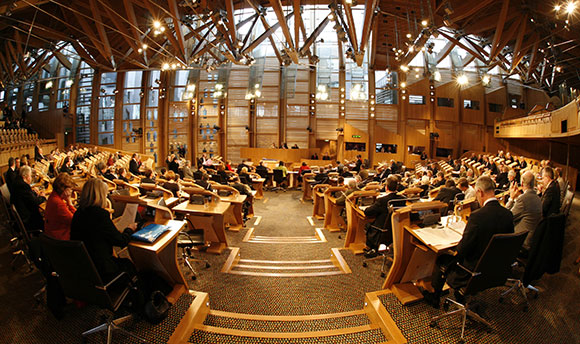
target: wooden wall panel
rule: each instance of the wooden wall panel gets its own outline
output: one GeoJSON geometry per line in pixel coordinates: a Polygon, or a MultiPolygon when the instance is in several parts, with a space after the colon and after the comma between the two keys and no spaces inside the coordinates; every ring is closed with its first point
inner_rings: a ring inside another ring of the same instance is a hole
{"type": "Polygon", "coordinates": [[[379,104],[377,105],[376,106],[376,120],[379,121],[397,121],[398,119],[398,105],[379,104]]]}
{"type": "Polygon", "coordinates": [[[407,87],[407,99],[403,101],[407,107],[407,117],[415,119],[430,119],[429,104],[429,79],[423,79],[418,81],[407,87]],[[425,100],[425,105],[411,104],[409,102],[409,96],[412,95],[423,96],[425,100]]]}
{"type": "Polygon", "coordinates": [[[440,121],[452,121],[457,122],[459,118],[459,106],[463,106],[459,102],[459,85],[455,82],[451,82],[440,86],[436,88],[435,111],[435,120],[440,121]],[[437,98],[448,98],[453,99],[453,107],[445,107],[437,105],[437,98]]]}
{"type": "Polygon", "coordinates": [[[375,126],[374,136],[376,142],[371,144],[371,148],[370,146],[369,149],[376,150],[375,143],[392,144],[397,144],[397,152],[393,154],[394,153],[387,153],[375,152],[375,164],[393,159],[397,161],[404,161],[404,155],[407,149],[408,148],[404,147],[403,137],[392,131],[388,130],[378,124],[377,126],[375,126]]]}
{"type": "Polygon", "coordinates": [[[506,88],[504,87],[500,87],[489,91],[486,96],[487,101],[485,105],[487,113],[486,118],[486,123],[489,127],[495,125],[495,119],[501,119],[503,111],[501,112],[493,112],[489,111],[489,103],[502,105],[502,109],[506,108],[507,99],[506,88]]]}
{"type": "Polygon", "coordinates": [[[443,121],[436,121],[435,124],[434,131],[438,133],[439,137],[437,147],[440,148],[453,149],[453,154],[457,156],[458,140],[458,129],[456,123],[449,122],[443,121]]]}
{"type": "MultiPolygon", "coordinates": [[[[429,125],[429,121],[419,120],[407,120],[405,124],[405,128],[406,146],[424,146],[428,151],[429,147],[429,130],[428,132],[429,125]]],[[[404,161],[405,165],[411,166],[411,163],[416,160],[418,160],[418,156],[412,154],[408,151],[408,147],[404,147],[405,155],[405,159],[404,161]]]]}
{"type": "Polygon", "coordinates": [[[460,93],[461,94],[461,98],[458,105],[462,108],[463,120],[462,118],[463,123],[468,123],[484,125],[485,104],[484,91],[484,87],[479,84],[477,85],[466,89],[462,89],[460,93]],[[467,100],[472,101],[471,108],[466,108],[463,103],[467,100]],[[478,102],[476,109],[474,102],[478,102]]]}
{"type": "Polygon", "coordinates": [[[482,151],[484,146],[484,127],[479,125],[467,124],[463,124],[460,136],[460,148],[459,157],[464,151],[473,150],[478,151],[482,151]]]}

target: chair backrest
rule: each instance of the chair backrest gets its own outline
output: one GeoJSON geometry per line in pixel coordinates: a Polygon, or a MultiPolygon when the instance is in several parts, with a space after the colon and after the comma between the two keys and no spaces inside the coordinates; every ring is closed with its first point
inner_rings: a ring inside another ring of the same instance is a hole
{"type": "Polygon", "coordinates": [[[566,192],[561,209],[561,212],[567,217],[570,211],[571,207],[574,197],[575,193],[568,189],[567,188],[566,192]]]}
{"type": "Polygon", "coordinates": [[[65,296],[78,300],[83,301],[113,310],[114,306],[112,301],[86,249],[83,242],[79,241],[69,241],[53,239],[43,234],[40,238],[42,249],[50,264],[54,272],[58,275],[58,279],[64,292],[65,296]]]}
{"type": "Polygon", "coordinates": [[[1,186],[0,187],[0,192],[2,196],[5,200],[5,201],[9,203],[10,201],[10,192],[6,183],[1,186]]]}
{"type": "Polygon", "coordinates": [[[276,182],[282,182],[284,179],[283,170],[278,169],[274,169],[273,172],[273,177],[276,182]]]}
{"type": "Polygon", "coordinates": [[[496,234],[492,237],[485,250],[474,269],[476,275],[471,277],[463,292],[464,295],[472,295],[484,290],[495,287],[504,285],[506,281],[510,276],[512,271],[512,265],[515,261],[528,232],[519,232],[521,233],[501,234],[496,234]]]}

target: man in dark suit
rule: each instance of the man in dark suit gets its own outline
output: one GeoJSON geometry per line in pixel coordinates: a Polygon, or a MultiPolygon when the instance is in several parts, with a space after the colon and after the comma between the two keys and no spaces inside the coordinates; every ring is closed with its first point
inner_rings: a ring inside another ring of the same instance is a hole
{"type": "Polygon", "coordinates": [[[22,166],[19,171],[19,176],[16,180],[13,186],[13,191],[11,194],[11,202],[13,203],[17,210],[27,231],[44,230],[44,221],[38,206],[46,201],[43,193],[32,189],[30,185],[32,181],[32,169],[28,166],[22,166]]]}
{"type": "MultiPolygon", "coordinates": [[[[446,281],[452,288],[458,288],[465,285],[469,279],[470,275],[456,264],[459,263],[467,269],[474,269],[477,263],[494,234],[514,233],[514,229],[512,213],[501,205],[495,197],[495,184],[488,176],[481,176],[475,184],[476,198],[481,208],[472,213],[464,231],[463,236],[456,249],[455,255],[442,254],[438,257],[433,271],[432,282],[434,293],[424,291],[425,301],[434,307],[439,308],[441,291],[446,281]]],[[[461,298],[460,294],[456,293],[456,298],[461,298]]]]}
{"type": "Polygon", "coordinates": [[[130,172],[134,175],[140,175],[141,173],[139,170],[139,160],[138,162],[139,157],[137,153],[133,153],[132,157],[129,164],[129,172],[130,172]]]}
{"type": "Polygon", "coordinates": [[[388,206],[388,202],[394,199],[404,198],[396,193],[398,180],[393,174],[387,178],[386,187],[387,195],[377,199],[375,203],[369,207],[364,212],[366,217],[375,218],[371,225],[367,228],[366,241],[367,249],[364,257],[371,258],[377,255],[377,250],[380,243],[389,244],[392,242],[391,224],[390,219],[390,214],[388,206]],[[387,230],[387,232],[383,232],[378,229],[387,230]]]}
{"type": "Polygon", "coordinates": [[[497,174],[495,181],[498,189],[506,189],[509,187],[508,172],[509,168],[505,165],[501,165],[501,173],[497,174]]]}
{"type": "Polygon", "coordinates": [[[552,214],[555,214],[559,213],[560,207],[560,191],[558,183],[554,180],[555,178],[554,171],[551,167],[547,166],[542,170],[542,180],[543,186],[540,190],[540,194],[542,202],[542,216],[547,217],[552,214]]]}
{"type": "Polygon", "coordinates": [[[457,185],[455,183],[452,179],[450,179],[445,182],[445,186],[440,189],[437,195],[434,199],[434,201],[440,201],[449,205],[450,202],[454,200],[456,194],[463,192],[455,186],[457,185]]]}
{"type": "Polygon", "coordinates": [[[4,177],[5,182],[10,192],[12,192],[12,188],[18,176],[18,172],[16,166],[16,162],[15,158],[11,157],[10,156],[8,163],[8,169],[5,174],[4,177]]]}

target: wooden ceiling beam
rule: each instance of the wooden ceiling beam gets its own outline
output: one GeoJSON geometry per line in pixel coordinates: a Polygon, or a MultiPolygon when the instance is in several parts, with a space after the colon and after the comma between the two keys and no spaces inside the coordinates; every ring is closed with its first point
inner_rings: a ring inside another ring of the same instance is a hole
{"type": "Polygon", "coordinates": [[[281,2],[280,0],[269,0],[269,2],[276,15],[279,24],[285,37],[288,48],[286,52],[291,59],[295,63],[299,63],[298,54],[297,54],[293,40],[285,18],[281,2]]]}
{"type": "Polygon", "coordinates": [[[249,38],[253,33],[254,28],[257,23],[258,19],[260,19],[260,16],[256,14],[255,18],[250,27],[246,35],[243,39],[242,44],[242,48],[241,46],[240,50],[243,50],[245,47],[249,38]]]}
{"type": "Polygon", "coordinates": [[[436,65],[437,64],[438,64],[446,57],[447,57],[455,46],[455,44],[450,40],[448,40],[446,44],[439,52],[435,58],[436,65]]]}
{"type": "MultiPolygon", "coordinates": [[[[379,21],[375,19],[373,22],[372,36],[371,46],[370,65],[374,67],[371,68],[375,69],[376,59],[378,44],[379,21]]],[[[388,50],[387,53],[388,55],[388,50]]]]}
{"type": "Polygon", "coordinates": [[[89,0],[91,10],[95,20],[94,21],[95,25],[97,28],[97,32],[100,38],[100,40],[106,53],[110,58],[112,64],[115,68],[115,62],[112,51],[107,34],[104,27],[102,18],[100,14],[100,10],[97,5],[95,0],[89,0]]]}
{"type": "Polygon", "coordinates": [[[358,53],[358,44],[357,40],[355,23],[351,8],[346,2],[346,0],[342,0],[343,8],[346,16],[348,29],[349,39],[350,37],[350,42],[355,53],[355,54],[358,53]]]}
{"type": "Polygon", "coordinates": [[[134,39],[131,39],[131,37],[127,31],[126,32],[127,28],[121,23],[117,17],[116,13],[114,13],[107,7],[105,7],[106,12],[108,13],[108,17],[115,26],[119,32],[124,32],[126,33],[121,35],[127,43],[133,50],[134,51],[138,51],[139,48],[137,44],[138,41],[134,39]]]}
{"type": "Polygon", "coordinates": [[[365,0],[365,14],[363,28],[360,45],[359,51],[363,53],[366,49],[370,35],[370,34],[374,27],[373,23],[374,23],[376,17],[375,15],[375,11],[378,4],[378,0],[365,0]]]}
{"type": "Polygon", "coordinates": [[[329,17],[327,15],[324,20],[318,25],[304,43],[304,44],[300,50],[300,55],[304,56],[306,53],[306,51],[309,51],[310,47],[315,41],[317,38],[322,32],[330,21],[329,17]]]}
{"type": "Polygon", "coordinates": [[[455,23],[456,23],[464,19],[468,18],[482,10],[489,5],[497,0],[485,0],[474,3],[469,1],[463,2],[463,4],[454,9],[454,13],[450,16],[450,20],[455,23]]]}
{"type": "Polygon", "coordinates": [[[510,0],[503,0],[501,11],[498,19],[494,36],[492,43],[490,54],[490,60],[493,60],[497,54],[498,49],[500,49],[499,45],[500,41],[506,21],[509,5],[510,0]]]}
{"type": "Polygon", "coordinates": [[[294,45],[297,50],[300,45],[300,29],[302,21],[301,14],[301,0],[293,0],[292,5],[293,3],[294,19],[294,37],[295,41],[294,45]]]}
{"type": "MultiPolygon", "coordinates": [[[[107,54],[106,50],[103,48],[102,44],[98,40],[96,36],[91,27],[84,17],[80,15],[75,12],[72,13],[76,18],[82,29],[87,36],[87,37],[91,42],[94,47],[98,50],[101,55],[108,63],[112,61],[110,59],[112,54],[107,54]]],[[[111,63],[111,65],[114,69],[114,64],[111,63]]]]}
{"type": "MultiPolygon", "coordinates": [[[[187,62],[186,57],[185,44],[183,32],[182,32],[179,8],[176,0],[167,0],[172,19],[173,21],[174,31],[177,38],[177,41],[180,52],[183,57],[185,62],[187,62]]],[[[233,0],[226,0],[231,1],[233,0]]],[[[235,35],[235,29],[234,32],[235,35]]]]}

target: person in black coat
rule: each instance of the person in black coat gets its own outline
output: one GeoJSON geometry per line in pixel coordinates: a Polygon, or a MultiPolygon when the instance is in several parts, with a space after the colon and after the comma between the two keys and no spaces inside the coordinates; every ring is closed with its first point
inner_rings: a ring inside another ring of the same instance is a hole
{"type": "Polygon", "coordinates": [[[129,164],[129,172],[136,176],[140,175],[141,173],[139,170],[139,165],[140,167],[139,160],[138,162],[139,157],[137,153],[133,153],[132,157],[129,164]]]}
{"type": "Polygon", "coordinates": [[[19,171],[19,175],[16,179],[12,187],[11,198],[11,203],[13,203],[17,210],[27,231],[44,230],[44,221],[39,209],[40,204],[44,203],[46,200],[43,193],[33,190],[30,185],[32,181],[32,169],[28,166],[22,166],[19,171]]]}
{"type": "Polygon", "coordinates": [[[172,171],[177,174],[179,174],[179,165],[177,157],[173,157],[173,159],[169,162],[168,169],[172,171]]]}
{"type": "Polygon", "coordinates": [[[378,198],[374,204],[367,208],[364,212],[366,217],[375,219],[367,230],[366,237],[366,245],[368,249],[364,257],[371,258],[376,256],[378,247],[380,243],[388,244],[392,243],[391,222],[386,220],[389,216],[388,202],[394,199],[401,199],[402,197],[396,193],[398,180],[393,174],[387,178],[386,187],[388,195],[378,198]],[[378,229],[388,229],[388,232],[382,232],[378,229]]]}
{"type": "Polygon", "coordinates": [[[441,188],[437,194],[437,196],[432,200],[436,201],[440,201],[449,205],[450,202],[454,200],[455,196],[460,193],[461,193],[461,190],[456,187],[456,182],[451,179],[450,179],[445,182],[445,186],[441,188]]]}
{"type": "Polygon", "coordinates": [[[557,214],[560,210],[560,189],[558,184],[556,180],[554,180],[554,170],[548,166],[543,169],[542,174],[542,179],[543,187],[540,193],[541,198],[542,202],[542,216],[547,217],[552,214],[557,214]]]}
{"type": "Polygon", "coordinates": [[[66,157],[63,162],[62,167],[61,165],[60,171],[61,173],[65,173],[72,174],[73,168],[72,160],[68,157],[66,157]]]}
{"type": "Polygon", "coordinates": [[[132,262],[126,258],[118,258],[113,256],[113,246],[126,247],[130,241],[131,235],[137,227],[135,223],[121,231],[116,228],[110,217],[110,213],[105,209],[108,189],[106,184],[101,180],[94,178],[88,180],[84,185],[79,200],[79,207],[73,217],[71,225],[71,240],[78,240],[83,242],[98,272],[105,283],[116,277],[120,272],[126,272],[131,276],[136,275],[136,270],[132,262]]]}
{"type": "Polygon", "coordinates": [[[4,176],[4,180],[10,192],[12,192],[12,188],[18,177],[18,173],[16,165],[16,159],[12,157],[10,157],[8,163],[8,169],[5,173],[4,176]]]}
{"type": "MultiPolygon", "coordinates": [[[[473,212],[468,221],[461,240],[456,248],[456,255],[443,254],[437,258],[432,277],[432,286],[435,292],[424,291],[425,301],[435,308],[439,308],[441,291],[446,281],[453,288],[458,288],[463,286],[468,282],[470,275],[456,264],[459,263],[467,269],[473,270],[489,243],[493,235],[514,233],[513,217],[512,213],[501,205],[495,197],[495,186],[491,178],[484,176],[478,179],[475,184],[476,198],[481,208],[473,212]]],[[[460,294],[456,293],[456,298],[461,298],[460,294]]],[[[461,302],[465,300],[457,300],[461,302]]]]}

